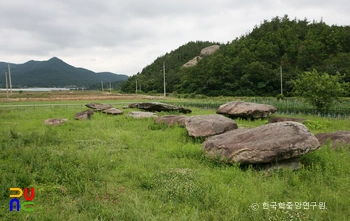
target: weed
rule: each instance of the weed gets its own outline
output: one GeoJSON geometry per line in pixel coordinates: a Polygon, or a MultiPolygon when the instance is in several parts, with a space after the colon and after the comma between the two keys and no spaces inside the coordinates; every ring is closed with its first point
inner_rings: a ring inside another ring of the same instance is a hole
{"type": "MultiPolygon", "coordinates": [[[[347,145],[334,151],[329,145],[324,145],[318,150],[307,154],[301,158],[302,168],[294,172],[287,170],[270,173],[248,166],[232,165],[219,161],[214,161],[207,158],[201,144],[205,138],[190,138],[185,128],[154,124],[153,119],[134,119],[124,116],[113,116],[95,113],[89,121],[74,121],[73,115],[85,108],[78,105],[65,107],[15,108],[7,107],[6,111],[1,111],[0,120],[0,148],[0,220],[7,220],[345,220],[349,217],[348,208],[350,165],[350,147],[347,145]],[[32,187],[36,188],[35,205],[35,212],[27,213],[23,211],[9,213],[8,208],[10,187],[32,187]],[[264,202],[301,202],[326,202],[327,210],[263,210],[262,206],[264,202]],[[50,117],[66,118],[71,121],[57,127],[42,126],[42,122],[50,117]],[[260,204],[260,209],[254,212],[250,206],[254,203],[260,204]]],[[[348,120],[333,119],[300,115],[309,119],[307,125],[312,132],[331,132],[345,129],[350,127],[348,120]]],[[[267,120],[253,121],[235,118],[239,128],[249,128],[266,124],[267,120]]],[[[193,115],[214,113],[213,109],[203,109],[193,108],[193,115]]],[[[209,100],[213,106],[218,104],[209,100]]]]}

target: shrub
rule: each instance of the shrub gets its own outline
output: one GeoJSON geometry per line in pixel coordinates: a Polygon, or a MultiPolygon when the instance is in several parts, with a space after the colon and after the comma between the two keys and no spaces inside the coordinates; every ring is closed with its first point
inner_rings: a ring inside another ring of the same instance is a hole
{"type": "Polygon", "coordinates": [[[276,96],[277,100],[283,100],[284,99],[284,95],[283,94],[279,94],[276,96]]]}
{"type": "Polygon", "coordinates": [[[308,100],[310,104],[316,107],[319,112],[326,112],[331,108],[335,101],[337,101],[339,96],[341,96],[344,92],[343,86],[340,82],[341,77],[339,73],[333,76],[326,73],[319,73],[314,69],[310,72],[305,72],[299,75],[299,78],[293,82],[295,87],[295,94],[304,97],[308,100]]]}

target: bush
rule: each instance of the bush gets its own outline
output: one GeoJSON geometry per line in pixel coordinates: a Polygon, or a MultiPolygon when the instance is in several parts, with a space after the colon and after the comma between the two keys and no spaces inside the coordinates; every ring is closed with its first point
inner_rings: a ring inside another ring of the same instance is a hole
{"type": "Polygon", "coordinates": [[[196,96],[196,94],[194,93],[190,93],[188,97],[191,98],[195,98],[196,96]]]}
{"type": "Polygon", "coordinates": [[[316,107],[319,112],[326,112],[331,108],[335,101],[337,101],[339,96],[340,96],[344,93],[344,89],[342,84],[340,83],[341,77],[339,73],[333,76],[326,73],[319,73],[314,69],[310,72],[305,72],[299,75],[299,78],[293,82],[295,87],[294,91],[296,95],[299,95],[306,98],[310,104],[316,107]]]}
{"type": "Polygon", "coordinates": [[[152,95],[156,95],[157,93],[157,91],[155,90],[151,90],[153,91],[150,91],[146,94],[152,95]]]}
{"type": "Polygon", "coordinates": [[[277,100],[283,100],[284,99],[284,95],[283,94],[279,94],[276,96],[277,100]]]}

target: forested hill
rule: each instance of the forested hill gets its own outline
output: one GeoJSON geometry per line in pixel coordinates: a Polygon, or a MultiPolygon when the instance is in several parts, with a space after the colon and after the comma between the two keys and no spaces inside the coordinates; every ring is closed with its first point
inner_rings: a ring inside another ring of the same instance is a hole
{"type": "Polygon", "coordinates": [[[282,66],[284,94],[290,94],[293,88],[292,80],[296,79],[299,73],[313,69],[331,74],[338,72],[344,76],[343,81],[350,82],[350,26],[330,26],[323,22],[311,22],[307,20],[292,20],[285,16],[283,17],[276,17],[269,21],[265,20],[260,25],[256,25],[250,32],[226,44],[221,44],[219,51],[200,60],[196,66],[189,68],[181,67],[184,63],[199,54],[200,49],[214,43],[192,42],[181,47],[177,50],[159,58],[151,65],[147,67],[140,73],[132,77],[122,85],[122,89],[129,92],[135,91],[135,78],[141,83],[143,92],[155,90],[159,92],[163,91],[161,70],[163,61],[172,68],[167,71],[167,91],[170,92],[202,94],[212,96],[224,95],[241,96],[275,96],[280,93],[280,68],[282,66]],[[177,56],[190,55],[180,61],[177,56]],[[195,44],[197,51],[192,50],[195,44]]]}
{"type": "MultiPolygon", "coordinates": [[[[29,61],[23,64],[10,64],[11,68],[12,83],[13,87],[63,87],[68,86],[87,87],[91,84],[98,83],[102,81],[106,82],[123,81],[127,80],[128,76],[119,74],[115,74],[108,72],[96,73],[87,69],[74,67],[66,63],[57,57],[54,57],[46,61],[29,61]]],[[[8,64],[4,62],[0,62],[0,73],[4,76],[4,74],[7,70],[8,64]]],[[[1,77],[0,78],[0,87],[5,87],[5,77],[1,77]]]]}
{"type": "Polygon", "coordinates": [[[136,78],[141,87],[142,91],[148,92],[153,91],[159,92],[163,92],[163,61],[166,65],[167,91],[174,91],[174,85],[177,85],[181,83],[180,80],[181,67],[187,62],[196,56],[198,56],[203,48],[207,47],[215,43],[209,42],[205,42],[197,41],[195,42],[190,42],[169,53],[157,58],[153,63],[145,67],[141,72],[131,77],[129,77],[128,81],[124,82],[121,87],[124,92],[132,93],[135,92],[136,78]]]}

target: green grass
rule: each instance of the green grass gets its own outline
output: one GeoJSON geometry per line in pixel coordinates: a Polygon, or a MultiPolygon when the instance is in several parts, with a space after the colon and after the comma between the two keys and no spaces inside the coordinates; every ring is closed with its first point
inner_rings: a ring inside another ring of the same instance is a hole
{"type": "MultiPolygon", "coordinates": [[[[0,220],[232,220],[348,220],[349,216],[350,150],[349,146],[334,151],[327,145],[316,151],[302,157],[303,168],[295,172],[284,170],[271,173],[212,161],[205,158],[200,139],[189,138],[185,129],[176,126],[170,127],[154,124],[152,119],[131,119],[125,115],[115,117],[96,112],[89,121],[74,121],[73,117],[75,113],[86,109],[85,107],[74,106],[70,107],[10,108],[0,108],[0,220]],[[9,187],[35,187],[35,212],[9,212],[9,187]],[[263,202],[294,202],[325,202],[327,209],[273,209],[263,210],[263,202]],[[50,127],[41,125],[44,120],[53,117],[68,118],[70,121],[60,126],[50,127]],[[255,212],[250,206],[256,202],[260,208],[255,212]]],[[[310,116],[306,116],[308,128],[315,133],[350,129],[349,120],[329,119],[310,116]]],[[[267,123],[267,120],[250,121],[237,119],[238,127],[255,127],[267,123]]],[[[214,113],[214,110],[203,110],[194,108],[192,115],[214,113]]]]}

